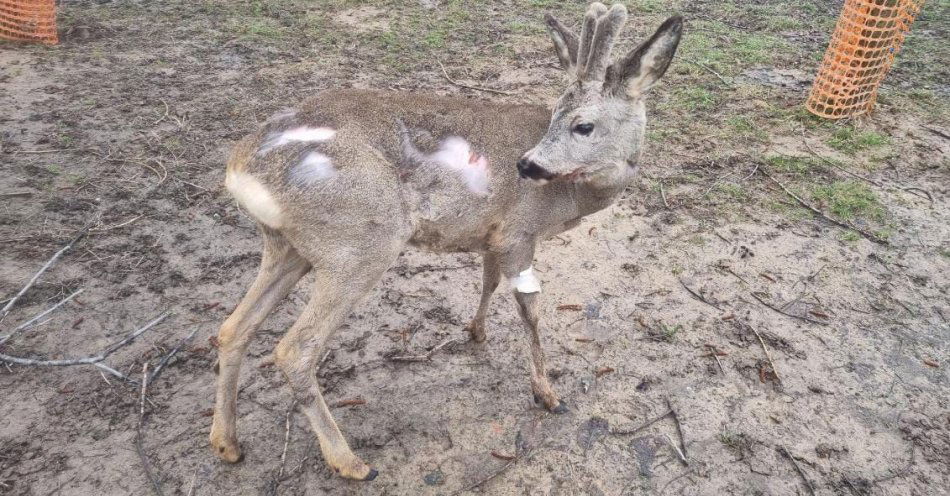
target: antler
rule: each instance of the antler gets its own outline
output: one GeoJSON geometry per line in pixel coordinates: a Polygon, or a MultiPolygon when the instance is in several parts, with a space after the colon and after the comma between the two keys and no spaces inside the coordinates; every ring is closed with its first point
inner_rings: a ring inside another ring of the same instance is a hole
{"type": "Polygon", "coordinates": [[[546,15],[546,21],[561,63],[566,71],[574,72],[579,81],[603,81],[609,64],[610,54],[617,35],[626,21],[627,9],[621,4],[615,4],[608,10],[604,4],[597,2],[590,5],[587,11],[579,38],[552,16],[546,15]]]}

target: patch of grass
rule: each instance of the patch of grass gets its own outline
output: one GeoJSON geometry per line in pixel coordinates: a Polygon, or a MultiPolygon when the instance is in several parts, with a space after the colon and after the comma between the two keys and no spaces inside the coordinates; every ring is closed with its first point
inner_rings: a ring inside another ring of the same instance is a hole
{"type": "Polygon", "coordinates": [[[659,328],[659,333],[656,337],[660,340],[667,342],[673,342],[676,336],[682,329],[682,325],[668,325],[661,322],[658,324],[659,328]]]}
{"type": "Polygon", "coordinates": [[[748,65],[761,64],[774,60],[775,50],[779,44],[777,39],[771,36],[758,34],[750,34],[745,36],[741,36],[731,45],[731,50],[738,60],[748,65]]]}
{"type": "Polygon", "coordinates": [[[799,174],[804,174],[816,170],[821,170],[823,163],[817,158],[808,156],[808,157],[781,155],[772,156],[766,157],[766,161],[772,168],[786,173],[799,174]]]}
{"type": "Polygon", "coordinates": [[[852,155],[862,151],[880,147],[889,144],[888,137],[873,131],[859,131],[852,127],[839,127],[827,141],[827,144],[835,150],[852,155]]]}
{"type": "Polygon", "coordinates": [[[757,126],[753,120],[744,116],[734,116],[727,118],[726,123],[734,133],[742,137],[753,138],[757,140],[766,140],[768,137],[768,133],[763,130],[760,126],[757,126]]]}
{"type": "Polygon", "coordinates": [[[848,230],[842,232],[839,236],[841,240],[851,243],[855,243],[859,241],[862,237],[857,231],[848,230]]]}
{"type": "Polygon", "coordinates": [[[747,191],[737,184],[733,183],[724,183],[716,186],[716,191],[728,199],[739,202],[744,202],[751,199],[750,195],[747,191]]]}
{"type": "Polygon", "coordinates": [[[715,96],[712,92],[704,88],[695,86],[689,86],[691,87],[681,88],[674,92],[673,96],[674,98],[673,105],[689,110],[708,109],[712,108],[716,101],[715,96]]]}
{"type": "Polygon", "coordinates": [[[813,198],[818,201],[829,211],[837,217],[847,220],[858,218],[866,218],[880,221],[884,219],[885,210],[875,193],[862,183],[851,181],[837,181],[830,184],[815,187],[812,193],[813,198]]]}

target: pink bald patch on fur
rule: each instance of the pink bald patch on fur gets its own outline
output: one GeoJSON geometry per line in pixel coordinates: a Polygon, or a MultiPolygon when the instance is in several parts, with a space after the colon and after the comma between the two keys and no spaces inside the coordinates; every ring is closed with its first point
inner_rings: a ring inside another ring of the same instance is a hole
{"type": "Polygon", "coordinates": [[[488,158],[472,150],[471,145],[464,139],[455,136],[445,139],[439,149],[428,157],[432,161],[456,171],[460,174],[466,186],[470,191],[483,196],[488,194],[489,176],[488,158]]]}

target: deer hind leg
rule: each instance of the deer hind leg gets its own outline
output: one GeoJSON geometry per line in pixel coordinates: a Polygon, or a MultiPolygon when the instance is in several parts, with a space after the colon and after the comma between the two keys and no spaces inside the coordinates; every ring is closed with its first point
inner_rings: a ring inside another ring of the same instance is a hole
{"type": "Polygon", "coordinates": [[[534,275],[531,266],[534,250],[533,244],[510,253],[501,260],[502,271],[510,281],[519,312],[526,328],[529,345],[530,362],[529,366],[532,389],[536,401],[542,403],[551,412],[558,414],[567,412],[567,407],[554,391],[547,376],[544,353],[541,344],[539,329],[540,283],[534,275]]]}
{"type": "Polygon", "coordinates": [[[266,317],[310,269],[310,265],[278,232],[262,226],[263,252],[258,275],[237,307],[222,325],[218,335],[218,360],[214,368],[218,374],[215,406],[210,438],[213,451],[219,458],[232,463],[240,461],[242,457],[236,434],[236,405],[240,367],[251,337],[266,317]]]}
{"type": "Polygon", "coordinates": [[[353,453],[334,420],[322,396],[316,373],[317,362],[325,352],[327,341],[344,321],[354,305],[372,289],[398,254],[398,249],[384,262],[379,258],[374,262],[364,260],[356,261],[345,268],[337,267],[330,271],[317,270],[316,280],[310,302],[293,326],[279,343],[276,350],[276,362],[284,373],[302,410],[307,416],[318,439],[325,461],[332,470],[347,478],[359,480],[373,480],[378,474],[353,453]]]}
{"type": "Polygon", "coordinates": [[[470,333],[473,341],[481,343],[486,340],[484,325],[489,302],[500,281],[501,269],[499,263],[498,255],[491,252],[485,252],[483,255],[483,279],[482,292],[478,309],[472,322],[464,329],[470,333]]]}

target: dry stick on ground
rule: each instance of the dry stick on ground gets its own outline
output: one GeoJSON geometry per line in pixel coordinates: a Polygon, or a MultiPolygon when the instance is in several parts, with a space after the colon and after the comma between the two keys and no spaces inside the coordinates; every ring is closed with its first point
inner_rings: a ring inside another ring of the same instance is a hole
{"type": "Polygon", "coordinates": [[[810,317],[798,315],[786,312],[785,311],[766,302],[758,296],[753,292],[749,294],[763,305],[775,311],[776,312],[789,317],[799,319],[804,321],[821,325],[825,326],[830,325],[826,322],[825,322],[810,318],[810,317]]]}
{"type": "Polygon", "coordinates": [[[741,324],[737,322],[736,325],[743,325],[747,328],[752,331],[757,338],[776,377],[776,378],[780,384],[784,384],[778,372],[774,362],[770,353],[764,341],[759,333],[755,328],[748,324],[741,324]]]}
{"type": "Polygon", "coordinates": [[[724,376],[726,374],[723,366],[721,361],[719,357],[719,350],[715,346],[708,344],[704,345],[710,350],[709,354],[714,357],[721,371],[724,376]]]}
{"type": "Polygon", "coordinates": [[[152,486],[154,493],[159,496],[163,495],[160,484],[151,471],[151,467],[143,446],[145,415],[145,408],[148,380],[148,362],[144,362],[143,366],[141,388],[139,418],[136,431],[135,442],[135,448],[143,467],[146,476],[152,486]]]}
{"type": "Polygon", "coordinates": [[[618,435],[625,435],[634,434],[643,430],[668,416],[674,414],[673,410],[669,409],[661,415],[658,416],[631,430],[619,430],[611,429],[609,434],[618,435]]]}
{"type": "Polygon", "coordinates": [[[163,369],[175,354],[188,342],[195,336],[199,329],[197,326],[189,335],[184,338],[167,354],[161,359],[149,378],[149,384],[156,380],[163,369]]]}
{"type": "Polygon", "coordinates": [[[449,338],[432,348],[430,351],[423,355],[394,356],[390,358],[391,361],[410,362],[424,362],[431,361],[432,356],[439,351],[449,345],[460,342],[456,339],[449,338]]]}
{"type": "Polygon", "coordinates": [[[810,154],[824,163],[842,172],[851,176],[865,181],[878,187],[882,187],[881,183],[874,180],[858,174],[844,168],[838,164],[818,154],[811,146],[808,142],[805,136],[805,130],[803,126],[802,131],[802,142],[810,154]]]}
{"type": "Polygon", "coordinates": [[[83,292],[85,289],[79,289],[68,296],[53,306],[37,315],[26,322],[18,326],[9,334],[0,338],[0,345],[5,343],[19,332],[27,329],[35,322],[51,313],[83,292]]]}
{"type": "Polygon", "coordinates": [[[16,357],[0,353],[0,361],[22,365],[37,366],[61,366],[84,365],[93,365],[115,376],[132,383],[138,382],[104,364],[100,363],[117,350],[128,344],[137,337],[161,322],[171,314],[166,311],[140,328],[130,334],[123,339],[111,345],[98,355],[73,359],[49,360],[41,360],[16,357]]]}
{"type": "Polygon", "coordinates": [[[785,446],[781,445],[779,447],[782,453],[791,461],[795,468],[802,478],[811,495],[814,496],[816,495],[814,487],[803,470],[785,446]]]}
{"type": "Polygon", "coordinates": [[[766,171],[764,167],[760,169],[764,175],[776,184],[788,195],[797,201],[801,205],[811,211],[818,216],[840,227],[857,232],[872,242],[883,245],[889,245],[888,241],[848,223],[837,220],[825,214],[820,210],[807,203],[788,189],[784,184],[779,181],[766,171]]]}
{"type": "Polygon", "coordinates": [[[666,208],[669,209],[671,208],[667,200],[665,193],[663,180],[659,181],[659,186],[662,200],[666,208]]]}
{"type": "Polygon", "coordinates": [[[680,442],[683,450],[679,453],[684,464],[688,465],[686,458],[686,448],[685,439],[679,417],[676,411],[673,407],[669,399],[670,398],[664,398],[674,421],[680,440],[680,442]]]}
{"type": "Polygon", "coordinates": [[[695,298],[700,301],[709,305],[718,310],[723,310],[719,306],[709,301],[693,290],[686,285],[682,278],[678,278],[679,281],[684,288],[695,298]]]}
{"type": "Polygon", "coordinates": [[[279,483],[284,471],[290,438],[292,414],[296,408],[296,400],[293,400],[286,414],[285,425],[285,438],[281,456],[280,459],[280,466],[275,481],[275,485],[279,483]]]}
{"type": "Polygon", "coordinates": [[[442,73],[446,80],[452,84],[460,87],[475,90],[487,92],[504,95],[513,95],[517,93],[507,91],[494,89],[482,87],[467,85],[456,81],[451,78],[448,74],[444,66],[441,61],[437,61],[442,71],[442,73]]]}
{"type": "Polygon", "coordinates": [[[705,65],[690,59],[684,58],[686,62],[693,64],[701,68],[714,75],[728,87],[734,87],[734,85],[717,72],[705,65]]]}
{"type": "Polygon", "coordinates": [[[683,464],[688,466],[688,463],[684,453],[680,449],[673,440],[669,434],[664,434],[664,436],[667,441],[669,445],[675,452],[678,458],[683,464]]]}
{"type": "Polygon", "coordinates": [[[14,305],[35,283],[43,273],[47,270],[67,251],[77,242],[85,236],[88,231],[88,227],[81,230],[69,243],[54,254],[27,283],[0,311],[0,321],[7,316],[14,305]]]}

